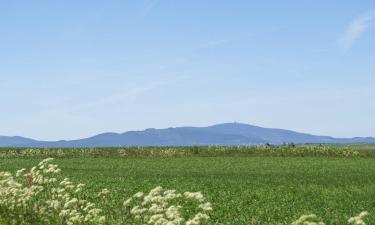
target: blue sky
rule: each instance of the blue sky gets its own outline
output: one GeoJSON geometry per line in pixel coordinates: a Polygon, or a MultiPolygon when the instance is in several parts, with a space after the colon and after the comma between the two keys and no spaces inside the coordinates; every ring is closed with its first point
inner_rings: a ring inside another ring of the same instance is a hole
{"type": "Polygon", "coordinates": [[[375,136],[375,1],[369,0],[260,1],[240,0],[232,1],[202,0],[176,1],[170,0],[96,1],[0,1],[0,135],[18,135],[47,140],[80,138],[108,131],[120,132],[151,127],[161,128],[185,125],[200,126],[236,121],[268,127],[291,129],[310,133],[342,137],[357,136],[375,136]]]}

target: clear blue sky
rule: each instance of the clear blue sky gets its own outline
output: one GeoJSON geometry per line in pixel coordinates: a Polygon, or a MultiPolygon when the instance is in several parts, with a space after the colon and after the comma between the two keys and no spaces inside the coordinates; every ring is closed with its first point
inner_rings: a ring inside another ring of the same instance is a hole
{"type": "Polygon", "coordinates": [[[80,138],[107,131],[121,132],[151,127],[160,128],[185,125],[202,126],[218,123],[236,121],[268,127],[286,128],[304,132],[342,137],[357,136],[375,136],[375,0],[258,1],[242,0],[231,1],[203,0],[178,1],[173,0],[93,1],[35,1],[0,1],[0,135],[19,135],[48,140],[80,138]]]}

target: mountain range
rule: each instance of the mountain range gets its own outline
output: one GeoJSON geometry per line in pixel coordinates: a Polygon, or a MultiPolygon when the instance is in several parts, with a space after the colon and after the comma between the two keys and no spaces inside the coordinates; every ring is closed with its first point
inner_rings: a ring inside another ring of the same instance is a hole
{"type": "Polygon", "coordinates": [[[181,146],[204,145],[219,145],[228,146],[239,145],[274,144],[293,143],[297,144],[310,143],[327,143],[338,144],[361,143],[375,143],[375,138],[370,137],[336,138],[328,136],[320,136],[281,129],[266,128],[240,123],[225,123],[206,127],[181,127],[161,129],[148,129],[141,131],[130,131],[123,133],[104,133],[83,139],[54,141],[41,141],[18,136],[11,137],[7,136],[0,136],[0,147],[97,147],[140,146],[181,146]]]}

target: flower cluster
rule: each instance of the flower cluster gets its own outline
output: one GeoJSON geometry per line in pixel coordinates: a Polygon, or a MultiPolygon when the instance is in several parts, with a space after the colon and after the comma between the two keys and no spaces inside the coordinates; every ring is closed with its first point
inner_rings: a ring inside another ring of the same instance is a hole
{"type": "Polygon", "coordinates": [[[131,198],[127,199],[124,203],[124,207],[131,207],[131,213],[135,219],[143,223],[158,225],[198,225],[203,221],[209,219],[208,213],[213,210],[210,203],[205,201],[204,196],[199,192],[186,192],[183,194],[179,193],[175,190],[165,190],[161,187],[156,187],[150,191],[147,195],[141,192],[137,193],[131,198]],[[186,211],[180,203],[183,202],[189,201],[196,205],[196,214],[191,218],[187,220],[186,211]]]}
{"type": "MultiPolygon", "coordinates": [[[[52,158],[48,158],[40,162],[37,166],[33,167],[28,171],[25,169],[18,170],[14,175],[8,172],[0,172],[0,224],[65,224],[69,225],[80,224],[93,224],[97,225],[109,223],[103,215],[103,211],[93,203],[87,200],[88,198],[82,192],[85,186],[84,184],[75,184],[68,178],[64,178],[60,176],[61,171],[57,165],[51,164],[52,158]]],[[[120,213],[131,215],[137,220],[150,224],[161,225],[196,225],[209,218],[208,213],[213,210],[210,203],[205,201],[204,196],[199,192],[186,192],[183,194],[178,193],[174,190],[164,190],[160,187],[153,189],[146,195],[140,192],[124,202],[125,212],[120,213]],[[189,211],[191,208],[185,210],[181,203],[189,203],[189,206],[195,206],[195,211],[189,211]],[[194,214],[190,219],[186,219],[190,214],[194,214]]],[[[102,202],[110,197],[110,191],[104,187],[95,197],[102,202]]],[[[122,224],[128,222],[125,216],[118,219],[118,223],[122,224]]]]}
{"type": "Polygon", "coordinates": [[[368,212],[364,211],[365,212],[362,212],[357,216],[350,218],[348,221],[349,224],[360,225],[365,225],[364,219],[368,216],[368,212]]]}
{"type": "Polygon", "coordinates": [[[105,189],[102,189],[100,193],[99,192],[98,197],[100,197],[105,198],[110,192],[107,188],[103,188],[105,189]]]}
{"type": "Polygon", "coordinates": [[[324,223],[319,221],[318,217],[316,215],[312,214],[310,215],[302,215],[298,220],[294,221],[291,225],[324,225],[324,223]]]}
{"type": "Polygon", "coordinates": [[[60,170],[57,165],[49,163],[54,159],[49,158],[42,161],[36,166],[27,171],[24,169],[18,170],[14,176],[8,172],[0,172],[0,215],[7,223],[16,224],[30,224],[34,223],[55,224],[66,224],[70,225],[77,224],[103,224],[105,221],[105,217],[101,215],[101,210],[96,208],[94,204],[80,197],[80,193],[84,185],[80,184],[76,185],[67,178],[63,179],[59,179],[60,170]]]}
{"type": "MultiPolygon", "coordinates": [[[[298,220],[294,221],[291,225],[324,225],[324,223],[319,221],[318,217],[316,215],[312,214],[310,215],[305,215],[301,216],[298,220]]],[[[364,220],[369,214],[368,212],[364,211],[365,212],[361,212],[358,216],[352,217],[348,220],[349,225],[350,224],[357,225],[366,225],[366,222],[365,224],[364,220]]]]}

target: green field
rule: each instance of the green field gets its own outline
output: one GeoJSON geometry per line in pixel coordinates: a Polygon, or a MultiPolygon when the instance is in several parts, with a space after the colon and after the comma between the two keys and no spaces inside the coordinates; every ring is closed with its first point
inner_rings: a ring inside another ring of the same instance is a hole
{"type": "MultiPolygon", "coordinates": [[[[347,224],[348,218],[366,210],[370,213],[367,224],[375,224],[375,158],[369,157],[295,157],[251,156],[198,156],[174,157],[102,157],[63,157],[53,161],[61,167],[63,176],[70,177],[75,183],[83,183],[87,185],[84,193],[88,195],[99,192],[104,188],[108,188],[112,194],[111,203],[103,208],[108,215],[117,216],[113,208],[121,205],[124,198],[139,191],[146,192],[158,185],[168,189],[175,189],[180,192],[189,191],[201,191],[212,204],[214,209],[210,215],[211,219],[204,224],[289,224],[304,214],[316,213],[326,224],[347,224]]],[[[0,159],[0,171],[15,171],[21,168],[29,168],[38,163],[40,158],[29,158],[12,157],[0,159]]]]}

